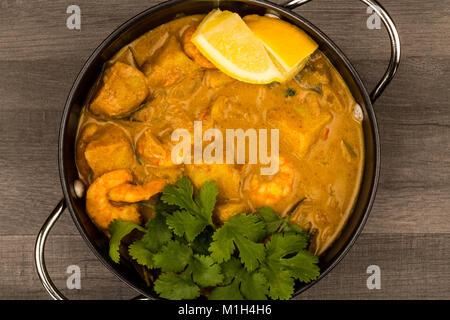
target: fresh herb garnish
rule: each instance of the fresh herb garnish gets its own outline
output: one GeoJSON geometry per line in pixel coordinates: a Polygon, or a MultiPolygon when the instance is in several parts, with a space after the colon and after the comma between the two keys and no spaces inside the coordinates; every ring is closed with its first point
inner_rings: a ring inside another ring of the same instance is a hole
{"type": "Polygon", "coordinates": [[[351,145],[344,139],[342,139],[342,142],[344,145],[349,154],[352,158],[356,158],[357,157],[357,153],[356,153],[351,145]]]}
{"type": "Polygon", "coordinates": [[[137,161],[138,161],[139,165],[143,165],[143,161],[142,160],[137,152],[135,152],[135,156],[137,161]]]}
{"type": "Polygon", "coordinates": [[[260,262],[265,258],[264,245],[258,242],[262,241],[266,233],[265,227],[263,222],[258,216],[254,215],[238,214],[225,221],[224,225],[213,234],[213,241],[210,246],[209,250],[213,259],[217,262],[221,262],[228,261],[237,249],[240,260],[248,271],[253,271],[258,267],[260,262]]]}
{"type": "Polygon", "coordinates": [[[145,229],[135,223],[122,221],[123,220],[114,220],[110,223],[109,228],[111,235],[110,243],[109,254],[111,258],[114,262],[118,263],[120,258],[119,252],[119,248],[121,240],[132,231],[135,229],[137,229],[141,231],[145,231],[145,229]]]}
{"type": "Polygon", "coordinates": [[[195,195],[193,186],[188,178],[184,177],[174,185],[165,186],[159,201],[154,205],[155,215],[143,228],[132,223],[116,220],[111,223],[110,230],[112,236],[110,244],[110,254],[113,261],[119,262],[119,246],[122,238],[135,229],[145,232],[142,238],[133,242],[128,248],[128,253],[138,264],[157,271],[158,276],[153,283],[154,289],[161,297],[169,299],[194,299],[207,292],[208,299],[289,299],[294,291],[295,280],[306,282],[316,279],[319,274],[318,258],[307,251],[309,236],[297,225],[289,221],[289,217],[281,218],[269,207],[260,208],[256,214],[237,214],[226,221],[219,228],[212,222],[212,214],[215,206],[218,189],[215,182],[208,182],[201,186],[195,195]]]}
{"type": "Polygon", "coordinates": [[[155,267],[154,260],[154,254],[146,247],[145,242],[141,240],[137,240],[130,245],[128,249],[130,256],[134,258],[139,264],[147,267],[148,268],[153,268],[155,267]]]}
{"type": "Polygon", "coordinates": [[[259,271],[250,272],[244,268],[240,261],[237,258],[233,257],[229,260],[221,265],[225,278],[224,284],[227,285],[218,287],[213,290],[208,298],[212,300],[239,300],[243,299],[254,300],[265,300],[267,299],[266,295],[268,291],[267,281],[263,274],[259,271]]]}
{"type": "Polygon", "coordinates": [[[172,185],[166,186],[161,197],[162,201],[170,205],[178,206],[180,209],[167,216],[167,223],[176,235],[181,237],[185,236],[186,240],[193,241],[204,229],[207,225],[216,228],[212,221],[212,213],[215,206],[218,189],[215,182],[207,182],[199,188],[198,192],[193,201],[193,185],[186,176],[177,181],[176,186],[172,185]]]}
{"type": "Polygon", "coordinates": [[[289,87],[290,88],[287,88],[285,95],[285,97],[290,97],[296,95],[296,90],[293,89],[289,87]]]}

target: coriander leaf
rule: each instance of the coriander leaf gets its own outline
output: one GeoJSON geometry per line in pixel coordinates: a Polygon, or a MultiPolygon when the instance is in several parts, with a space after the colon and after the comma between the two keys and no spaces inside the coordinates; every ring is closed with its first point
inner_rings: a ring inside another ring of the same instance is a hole
{"type": "Polygon", "coordinates": [[[256,215],[250,214],[239,214],[232,217],[226,221],[224,225],[227,225],[229,228],[234,230],[247,238],[252,241],[261,241],[265,236],[265,227],[263,223],[260,218],[256,215]]]}
{"type": "Polygon", "coordinates": [[[210,300],[244,300],[244,298],[241,293],[239,289],[239,283],[237,282],[233,282],[233,283],[227,286],[223,287],[217,287],[213,290],[208,298],[210,300]]]}
{"type": "Polygon", "coordinates": [[[155,267],[160,267],[163,272],[171,272],[169,271],[178,272],[184,270],[186,266],[189,262],[192,256],[192,250],[188,246],[177,241],[171,241],[163,246],[160,252],[156,253],[153,258],[155,267]]]}
{"type": "Polygon", "coordinates": [[[254,215],[238,214],[227,220],[221,228],[217,229],[213,236],[213,241],[209,249],[211,256],[215,261],[220,263],[229,260],[235,249],[235,244],[239,252],[239,256],[242,262],[249,271],[256,269],[265,256],[264,244],[255,242],[262,240],[266,233],[264,225],[260,217],[254,215]]]}
{"type": "Polygon", "coordinates": [[[213,234],[213,240],[208,250],[211,252],[211,256],[213,260],[220,263],[226,261],[228,261],[235,250],[235,246],[231,235],[227,233],[227,229],[223,230],[220,229],[213,234]]]}
{"type": "Polygon", "coordinates": [[[294,292],[294,280],[291,276],[290,272],[286,270],[283,270],[281,265],[273,262],[270,264],[263,264],[261,267],[261,272],[267,280],[268,284],[268,294],[271,299],[276,299],[287,300],[291,297],[294,292]]]}
{"type": "Polygon", "coordinates": [[[318,262],[318,257],[307,251],[303,250],[298,253],[294,257],[282,260],[282,265],[288,269],[293,277],[303,282],[308,283],[311,281],[316,279],[320,274],[320,268],[316,265],[318,262]]]}
{"type": "Polygon", "coordinates": [[[246,268],[250,271],[254,270],[258,267],[260,262],[264,259],[265,255],[264,245],[261,243],[255,243],[243,237],[237,236],[234,241],[239,251],[239,256],[242,262],[246,268]]]}
{"type": "Polygon", "coordinates": [[[212,213],[215,207],[216,197],[218,193],[218,189],[214,181],[204,183],[199,189],[194,202],[193,195],[194,188],[188,177],[183,177],[176,182],[176,185],[172,185],[166,186],[162,192],[161,200],[170,205],[176,205],[186,213],[186,217],[183,217],[179,214],[170,220],[171,224],[171,227],[176,233],[181,234],[181,230],[180,225],[187,222],[187,226],[190,226],[185,233],[192,241],[199,232],[200,234],[202,224],[205,226],[210,225],[214,227],[212,220],[212,213]]]}
{"type": "Polygon", "coordinates": [[[192,250],[197,254],[208,255],[210,254],[208,250],[209,247],[212,241],[212,233],[207,230],[206,231],[199,234],[194,240],[191,245],[192,250]]]}
{"type": "Polygon", "coordinates": [[[134,259],[140,264],[145,266],[149,268],[154,268],[153,255],[145,246],[145,243],[141,240],[137,240],[128,247],[128,251],[130,256],[134,259]]]}
{"type": "Polygon", "coordinates": [[[179,209],[178,206],[170,205],[166,203],[160,199],[158,199],[158,200],[154,206],[154,208],[155,212],[160,213],[166,213],[173,212],[179,209]]]}
{"type": "Polygon", "coordinates": [[[223,282],[223,276],[221,273],[221,269],[219,265],[215,263],[211,257],[207,256],[198,255],[194,255],[191,260],[187,269],[186,272],[191,272],[193,281],[202,287],[208,287],[215,286],[223,282]]]}
{"type": "Polygon", "coordinates": [[[204,229],[208,225],[205,221],[197,218],[191,215],[188,211],[184,210],[182,211],[176,211],[172,214],[167,216],[167,221],[166,219],[167,224],[173,231],[176,235],[182,237],[185,235],[187,241],[193,241],[204,229]]]}
{"type": "Polygon", "coordinates": [[[174,300],[189,299],[194,299],[200,296],[200,291],[198,286],[191,280],[187,278],[182,274],[168,273],[162,273],[154,283],[154,288],[157,293],[162,297],[168,299],[174,300]]]}
{"type": "Polygon", "coordinates": [[[161,247],[163,245],[169,241],[172,237],[172,233],[168,227],[166,223],[166,217],[162,213],[156,212],[154,217],[147,222],[146,227],[148,229],[146,234],[143,236],[142,240],[144,243],[146,248],[153,252],[157,252],[161,247]]]}
{"type": "Polygon", "coordinates": [[[285,97],[290,97],[295,95],[296,94],[296,90],[292,89],[293,88],[289,88],[286,90],[285,97]]]}
{"type": "Polygon", "coordinates": [[[232,257],[230,260],[221,264],[222,271],[224,275],[224,279],[223,284],[229,284],[227,283],[237,284],[241,294],[247,299],[263,300],[267,299],[266,295],[268,292],[268,285],[266,280],[264,276],[261,272],[253,271],[251,272],[246,270],[238,258],[232,257]]]}
{"type": "Polygon", "coordinates": [[[236,276],[241,270],[242,269],[242,265],[238,258],[234,258],[236,257],[231,257],[231,259],[221,264],[222,274],[223,272],[224,277],[223,284],[227,284],[231,283],[236,276]]]}
{"type": "Polygon", "coordinates": [[[274,233],[269,241],[265,245],[267,251],[267,255],[268,259],[276,259],[278,260],[290,254],[296,253],[306,248],[308,243],[306,238],[302,234],[298,234],[290,232],[288,233],[274,233]]]}
{"type": "Polygon", "coordinates": [[[268,207],[262,207],[258,209],[258,213],[264,221],[266,228],[268,234],[284,231],[285,232],[289,232],[304,233],[305,236],[308,234],[303,232],[302,228],[296,224],[289,221],[290,216],[284,217],[286,218],[281,218],[272,208],[268,207]]]}
{"type": "Polygon", "coordinates": [[[307,243],[307,239],[303,233],[286,232],[288,233],[274,233],[269,241],[265,244],[266,250],[266,259],[261,266],[261,271],[267,279],[269,289],[268,294],[273,299],[289,299],[294,291],[294,278],[304,282],[308,282],[319,275],[319,269],[315,264],[319,259],[305,250],[307,243]]]}
{"type": "Polygon", "coordinates": [[[190,244],[184,237],[180,237],[176,235],[174,235],[172,240],[176,241],[180,243],[189,247],[190,245],[190,244]]]}
{"type": "Polygon", "coordinates": [[[302,228],[298,225],[289,221],[286,221],[286,223],[283,229],[283,231],[288,232],[290,232],[301,233],[308,241],[309,237],[308,233],[304,232],[302,228]]]}
{"type": "Polygon", "coordinates": [[[283,221],[273,209],[269,207],[262,207],[258,209],[258,213],[262,218],[263,219],[266,226],[266,229],[269,234],[272,233],[276,232],[282,223],[283,221]]]}
{"type": "Polygon", "coordinates": [[[250,272],[243,270],[240,275],[240,280],[241,284],[239,289],[246,299],[251,300],[267,300],[266,294],[268,293],[268,286],[267,281],[263,274],[259,272],[250,272]]]}
{"type": "Polygon", "coordinates": [[[115,219],[110,223],[109,228],[111,235],[109,251],[109,255],[114,262],[119,263],[120,258],[119,249],[120,243],[123,237],[127,235],[135,229],[145,232],[145,229],[135,223],[124,221],[120,219],[115,219]]]}
{"type": "Polygon", "coordinates": [[[214,181],[210,181],[204,183],[199,189],[195,199],[201,210],[201,214],[208,223],[208,224],[212,225],[212,215],[216,202],[216,198],[219,191],[217,186],[214,181]]]}
{"type": "Polygon", "coordinates": [[[192,184],[187,177],[183,177],[177,181],[175,185],[168,185],[163,189],[162,194],[160,199],[167,204],[171,205],[175,205],[181,208],[194,213],[198,213],[199,209],[192,199],[194,189],[192,184]]]}
{"type": "Polygon", "coordinates": [[[137,161],[138,161],[139,165],[143,165],[143,161],[142,160],[137,152],[135,152],[135,156],[137,161]]]}

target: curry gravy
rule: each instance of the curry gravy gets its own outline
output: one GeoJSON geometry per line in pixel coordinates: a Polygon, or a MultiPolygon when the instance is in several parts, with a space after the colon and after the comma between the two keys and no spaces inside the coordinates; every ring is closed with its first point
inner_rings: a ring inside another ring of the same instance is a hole
{"type": "MultiPolygon", "coordinates": [[[[216,69],[206,69],[198,66],[185,55],[181,43],[182,35],[187,28],[198,25],[203,16],[195,15],[177,19],[153,29],[119,51],[104,68],[121,63],[141,71],[146,77],[148,85],[148,97],[135,111],[113,117],[93,113],[90,107],[104,75],[101,75],[83,109],[78,128],[76,152],[77,165],[81,179],[88,185],[96,178],[109,170],[128,168],[135,178],[135,183],[141,184],[161,177],[172,183],[186,174],[197,187],[207,180],[215,180],[220,190],[215,217],[220,222],[240,212],[253,212],[259,207],[266,205],[272,207],[280,216],[291,215],[291,219],[312,234],[311,251],[320,255],[339,234],[353,208],[359,190],[364,160],[364,142],[361,122],[354,117],[353,110],[356,103],[344,81],[322,52],[317,49],[301,72],[290,81],[265,85],[255,85],[234,80],[216,69]],[[278,174],[271,176],[259,176],[259,165],[171,165],[167,158],[171,148],[170,133],[177,128],[193,129],[193,121],[202,121],[204,128],[218,128],[223,132],[227,129],[279,129],[279,153],[283,160],[278,174]]],[[[149,216],[148,208],[141,207],[144,217],[149,216]]]]}

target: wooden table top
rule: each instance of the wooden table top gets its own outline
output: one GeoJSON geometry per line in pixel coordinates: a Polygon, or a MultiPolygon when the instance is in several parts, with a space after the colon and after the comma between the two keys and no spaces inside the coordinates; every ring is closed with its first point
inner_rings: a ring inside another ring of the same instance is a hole
{"type": "MultiPolygon", "coordinates": [[[[448,87],[450,78],[450,1],[382,0],[383,4],[397,24],[402,42],[402,63],[395,79],[374,106],[380,128],[382,156],[381,178],[375,204],[365,229],[353,248],[340,264],[321,281],[302,295],[298,299],[375,299],[450,298],[450,113],[449,109],[450,91],[448,87]],[[375,264],[381,269],[381,289],[367,289],[367,267],[375,264]]],[[[99,1],[77,0],[75,4],[81,8],[81,30],[69,30],[66,26],[68,1],[59,0],[47,1],[1,0],[0,5],[0,264],[0,299],[49,299],[40,283],[33,265],[33,248],[35,237],[43,222],[62,197],[57,165],[57,140],[62,108],[73,81],[87,58],[100,42],[120,24],[160,0],[99,1]]],[[[370,15],[358,0],[316,0],[296,10],[330,36],[346,54],[359,72],[368,88],[372,88],[384,72],[389,58],[388,36],[384,29],[368,29],[366,22],[370,15]]],[[[128,299],[135,295],[134,291],[122,283],[99,262],[84,242],[66,211],[50,235],[46,253],[49,271],[56,284],[68,296],[74,299],[128,299]],[[68,265],[78,265],[81,270],[81,289],[66,290],[67,270],[68,265]]]]}

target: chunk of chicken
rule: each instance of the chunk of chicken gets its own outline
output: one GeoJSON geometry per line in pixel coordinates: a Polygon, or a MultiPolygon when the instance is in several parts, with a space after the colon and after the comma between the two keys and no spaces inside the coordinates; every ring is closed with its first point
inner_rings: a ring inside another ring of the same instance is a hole
{"type": "Polygon", "coordinates": [[[141,135],[137,142],[137,153],[142,161],[146,164],[161,167],[172,167],[177,165],[172,161],[171,155],[171,151],[173,147],[170,143],[164,143],[152,134],[151,130],[147,129],[141,135]]]}
{"type": "Polygon", "coordinates": [[[147,77],[150,88],[161,87],[167,87],[176,83],[189,74],[201,70],[201,66],[190,59],[183,51],[180,42],[175,36],[171,36],[164,47],[156,54],[155,58],[143,65],[143,72],[147,77]]]}
{"type": "Polygon", "coordinates": [[[226,200],[239,199],[240,195],[239,193],[240,183],[240,174],[234,165],[226,164],[217,164],[205,165],[207,164],[197,165],[189,164],[185,166],[185,173],[191,180],[196,188],[198,188],[206,182],[213,180],[215,181],[219,189],[218,200],[226,200]]]}
{"type": "MultiPolygon", "coordinates": [[[[292,147],[292,151],[301,159],[304,158],[310,149],[318,140],[321,130],[332,120],[332,115],[328,112],[321,110],[316,99],[316,101],[306,101],[306,103],[295,105],[294,108],[285,108],[284,106],[271,109],[267,112],[267,121],[272,127],[279,130],[280,140],[286,142],[292,147]]],[[[311,99],[315,99],[311,93],[311,99]]]]}
{"type": "Polygon", "coordinates": [[[135,159],[133,149],[127,136],[121,129],[113,125],[106,125],[93,135],[90,141],[86,146],[84,153],[85,158],[95,177],[97,177],[109,171],[120,169],[128,169],[132,167],[135,159]]]}
{"type": "Polygon", "coordinates": [[[141,71],[131,66],[121,62],[117,62],[106,69],[102,80],[102,84],[96,96],[90,104],[90,108],[91,112],[97,115],[107,117],[120,118],[128,115],[137,110],[147,97],[149,93],[145,76],[141,71]]]}

